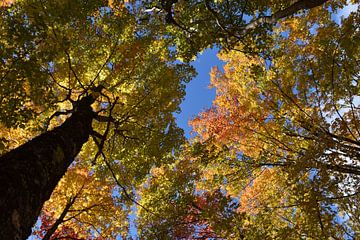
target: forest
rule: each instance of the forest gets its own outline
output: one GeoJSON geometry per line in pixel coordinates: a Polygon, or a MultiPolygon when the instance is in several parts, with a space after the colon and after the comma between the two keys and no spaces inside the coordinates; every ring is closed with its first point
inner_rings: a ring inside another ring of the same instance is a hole
{"type": "Polygon", "coordinates": [[[347,240],[360,239],[360,0],[66,0],[0,0],[0,240],[108,239],[156,239],[160,240],[223,239],[322,239],[347,240]],[[178,125],[174,114],[181,111],[180,105],[186,96],[186,85],[198,74],[192,63],[208,48],[216,49],[223,66],[213,67],[210,73],[211,87],[216,90],[216,96],[210,107],[200,112],[189,121],[193,134],[188,138],[178,125]],[[350,6],[354,9],[335,22],[334,15],[350,6]]]}

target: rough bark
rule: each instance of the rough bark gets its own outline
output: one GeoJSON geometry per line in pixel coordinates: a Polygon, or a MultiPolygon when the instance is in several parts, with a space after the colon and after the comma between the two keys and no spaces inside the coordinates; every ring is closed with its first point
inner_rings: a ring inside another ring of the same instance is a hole
{"type": "Polygon", "coordinates": [[[95,100],[93,96],[89,95],[77,102],[73,114],[60,126],[37,137],[4,155],[0,159],[0,239],[15,240],[26,239],[31,233],[31,229],[36,221],[38,216],[45,201],[49,199],[52,192],[76,156],[80,151],[83,145],[88,139],[92,129],[92,122],[94,115],[91,105],[95,100]]]}

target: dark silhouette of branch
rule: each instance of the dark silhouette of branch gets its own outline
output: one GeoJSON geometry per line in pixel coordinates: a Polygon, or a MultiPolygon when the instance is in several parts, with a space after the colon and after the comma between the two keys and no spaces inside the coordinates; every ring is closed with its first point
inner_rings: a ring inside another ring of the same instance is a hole
{"type": "Polygon", "coordinates": [[[70,70],[73,74],[75,78],[82,88],[86,90],[87,88],[83,85],[81,81],[78,77],[72,65],[71,59],[70,55],[66,49],[65,52],[65,53],[67,57],[68,63],[68,65],[70,70]]]}
{"type": "Polygon", "coordinates": [[[276,12],[270,16],[266,16],[258,18],[252,21],[245,26],[242,31],[240,35],[244,35],[245,34],[249,31],[254,29],[263,24],[270,24],[270,25],[274,24],[279,20],[286,17],[290,16],[296,13],[301,10],[305,10],[313,8],[321,5],[328,1],[329,0],[299,0],[288,7],[284,9],[280,10],[276,12]]]}
{"type": "Polygon", "coordinates": [[[59,225],[68,220],[64,220],[67,214],[72,206],[75,202],[82,191],[85,185],[84,183],[81,188],[79,190],[74,197],[70,197],[67,202],[67,203],[60,216],[46,233],[44,237],[43,236],[43,240],[49,240],[51,237],[55,232],[59,226],[59,225]]]}

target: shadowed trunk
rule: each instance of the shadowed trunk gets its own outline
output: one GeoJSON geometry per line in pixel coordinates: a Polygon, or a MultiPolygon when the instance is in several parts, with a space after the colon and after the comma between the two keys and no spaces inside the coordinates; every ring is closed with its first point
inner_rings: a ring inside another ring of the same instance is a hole
{"type": "Polygon", "coordinates": [[[89,135],[92,130],[92,121],[95,115],[92,110],[91,105],[95,100],[93,96],[89,95],[78,101],[75,107],[73,114],[60,126],[37,137],[0,157],[0,239],[15,240],[26,239],[31,233],[31,229],[36,221],[38,216],[45,201],[49,199],[52,192],[76,156],[80,151],[84,143],[88,141],[89,135]]]}

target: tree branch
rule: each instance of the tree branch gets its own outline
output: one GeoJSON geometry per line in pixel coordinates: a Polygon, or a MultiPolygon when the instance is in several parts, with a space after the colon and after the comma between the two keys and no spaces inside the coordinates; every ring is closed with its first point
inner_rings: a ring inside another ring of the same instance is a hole
{"type": "Polygon", "coordinates": [[[290,16],[296,13],[301,10],[305,10],[313,8],[321,5],[328,1],[329,0],[299,0],[288,7],[282,10],[280,10],[270,16],[261,17],[256,19],[252,21],[244,27],[241,34],[239,35],[245,35],[247,32],[252,30],[263,24],[274,24],[279,20],[286,17],[290,16]]]}

